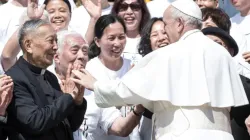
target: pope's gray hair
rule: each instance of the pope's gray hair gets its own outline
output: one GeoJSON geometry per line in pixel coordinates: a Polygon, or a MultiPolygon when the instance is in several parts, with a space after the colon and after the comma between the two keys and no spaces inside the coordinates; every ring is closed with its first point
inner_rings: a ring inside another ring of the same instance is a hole
{"type": "Polygon", "coordinates": [[[23,42],[25,38],[26,37],[32,33],[35,33],[37,29],[41,26],[45,25],[50,24],[49,21],[44,20],[40,19],[34,19],[36,20],[31,20],[27,21],[24,23],[19,31],[18,36],[18,41],[21,48],[22,50],[24,47],[24,46],[23,42]]]}
{"type": "MultiPolygon", "coordinates": [[[[69,36],[74,37],[78,36],[82,37],[81,34],[78,33],[73,31],[63,30],[58,32],[57,33],[57,42],[58,48],[57,53],[61,53],[64,47],[66,40],[67,42],[67,37],[69,36]]],[[[83,38],[85,41],[85,42],[87,41],[83,38]]]]}
{"type": "Polygon", "coordinates": [[[194,17],[188,15],[182,12],[176,8],[172,6],[171,9],[172,18],[176,19],[180,18],[184,21],[185,25],[186,25],[190,26],[194,28],[201,29],[202,25],[202,21],[201,20],[194,17]]]}

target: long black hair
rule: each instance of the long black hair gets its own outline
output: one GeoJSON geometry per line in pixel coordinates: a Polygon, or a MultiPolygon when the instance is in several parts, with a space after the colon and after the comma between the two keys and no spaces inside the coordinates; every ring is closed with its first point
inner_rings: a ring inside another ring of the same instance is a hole
{"type": "MultiPolygon", "coordinates": [[[[124,21],[119,17],[115,15],[109,14],[110,15],[105,15],[100,17],[97,21],[95,25],[94,32],[94,36],[100,40],[103,35],[103,33],[107,26],[109,26],[109,25],[117,22],[121,23],[122,27],[123,26],[125,34],[126,32],[126,27],[124,21]]],[[[96,44],[94,40],[90,45],[89,48],[88,53],[89,59],[91,59],[99,55],[101,51],[99,47],[96,44]]]]}

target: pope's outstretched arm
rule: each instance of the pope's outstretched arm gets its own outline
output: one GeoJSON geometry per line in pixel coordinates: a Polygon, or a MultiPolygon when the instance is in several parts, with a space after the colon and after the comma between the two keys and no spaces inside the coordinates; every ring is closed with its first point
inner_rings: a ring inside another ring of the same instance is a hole
{"type": "MultiPolygon", "coordinates": [[[[100,81],[96,81],[96,80],[87,70],[83,69],[79,71],[72,70],[74,71],[71,72],[75,74],[75,76],[72,80],[77,83],[78,83],[88,89],[94,91],[95,95],[95,100],[97,105],[104,108],[114,106],[121,106],[139,104],[144,104],[142,105],[150,110],[151,110],[151,108],[150,101],[134,93],[128,88],[126,86],[121,80],[100,81]]],[[[131,79],[131,82],[133,82],[133,79],[131,79]]]]}

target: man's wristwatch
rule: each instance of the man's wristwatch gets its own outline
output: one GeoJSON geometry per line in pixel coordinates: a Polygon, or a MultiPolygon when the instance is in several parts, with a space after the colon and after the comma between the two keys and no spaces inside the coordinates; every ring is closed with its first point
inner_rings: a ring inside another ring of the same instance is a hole
{"type": "Polygon", "coordinates": [[[144,112],[138,113],[134,110],[135,106],[132,106],[131,109],[135,115],[140,117],[141,116],[142,116],[144,112]]]}

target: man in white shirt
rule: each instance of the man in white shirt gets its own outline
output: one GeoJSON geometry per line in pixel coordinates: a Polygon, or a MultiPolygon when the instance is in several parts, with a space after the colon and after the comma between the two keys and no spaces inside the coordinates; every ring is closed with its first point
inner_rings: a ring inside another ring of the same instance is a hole
{"type": "Polygon", "coordinates": [[[250,51],[250,29],[249,25],[250,21],[250,2],[247,0],[238,0],[236,1],[231,1],[233,5],[236,9],[240,11],[241,12],[235,15],[235,16],[231,18],[232,27],[230,33],[232,36],[236,41],[239,47],[239,56],[237,55],[236,57],[242,61],[242,66],[246,69],[239,74],[241,74],[246,77],[250,78],[250,65],[245,62],[245,64],[243,61],[245,60],[242,58],[242,54],[250,51]]]}
{"type": "Polygon", "coordinates": [[[248,104],[246,95],[232,59],[228,52],[218,44],[207,38],[200,32],[202,16],[200,9],[192,0],[176,0],[164,13],[165,30],[169,37],[171,45],[157,50],[147,55],[119,81],[110,81],[106,82],[96,81],[86,70],[72,71],[77,77],[72,80],[95,92],[95,100],[98,106],[105,107],[116,105],[136,104],[140,103],[145,107],[154,113],[152,120],[153,126],[154,139],[159,140],[164,140],[168,139],[177,140],[219,140],[223,139],[228,140],[233,140],[231,132],[229,111],[231,106],[238,106],[248,104]]]}

